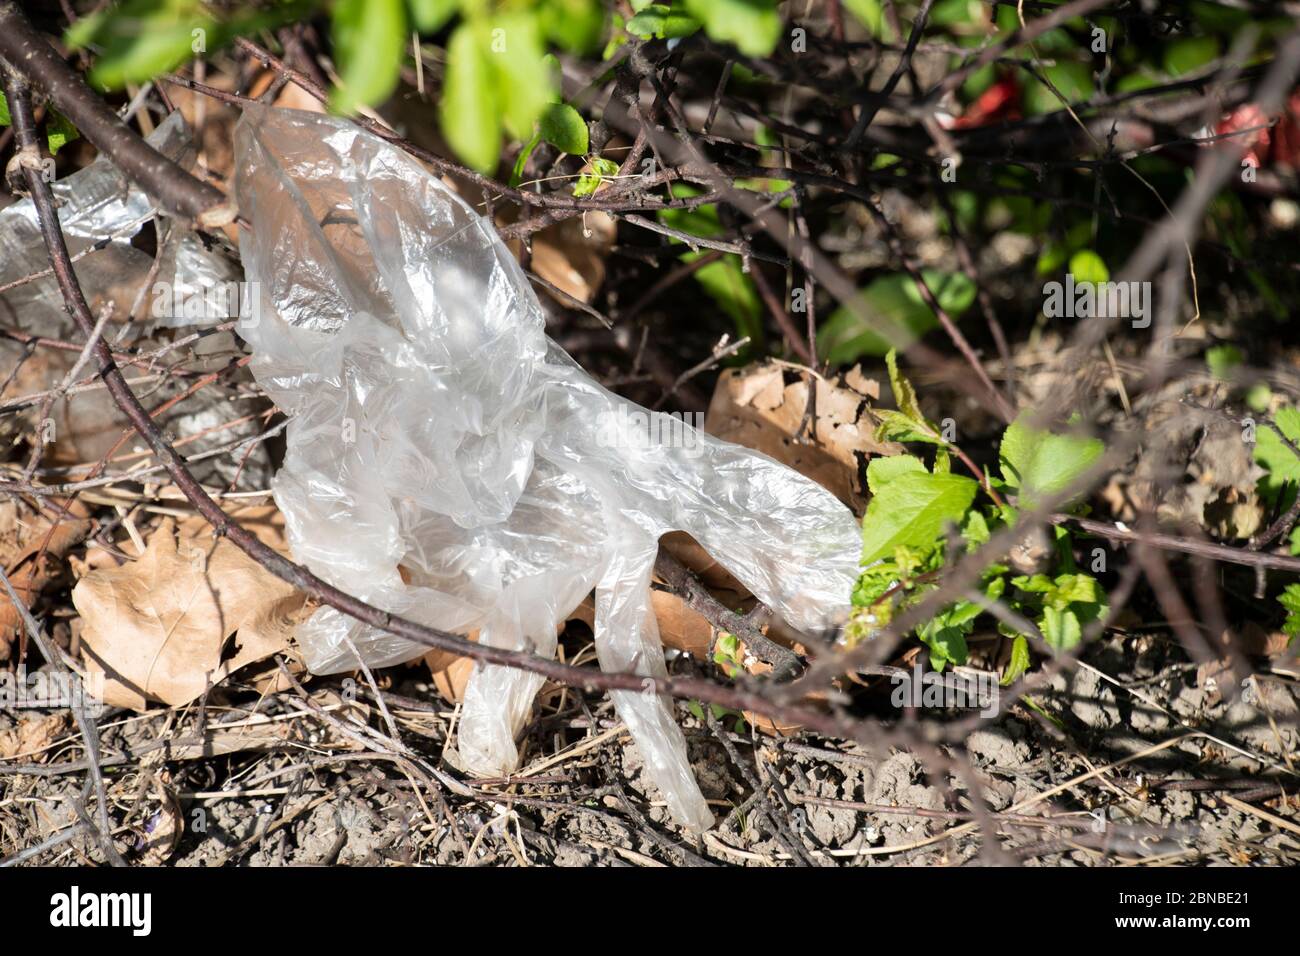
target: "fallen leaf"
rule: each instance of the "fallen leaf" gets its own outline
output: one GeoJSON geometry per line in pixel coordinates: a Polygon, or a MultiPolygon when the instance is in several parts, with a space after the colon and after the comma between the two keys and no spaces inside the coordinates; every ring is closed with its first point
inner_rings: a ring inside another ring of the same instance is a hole
{"type": "Polygon", "coordinates": [[[605,278],[605,260],[614,243],[616,227],[612,217],[602,212],[591,212],[581,217],[570,219],[543,229],[533,237],[531,267],[537,274],[576,299],[589,304],[599,290],[605,278]]]}
{"type": "MultiPolygon", "coordinates": [[[[230,517],[268,546],[285,554],[289,554],[284,517],[276,505],[271,504],[237,508],[227,512],[230,517]]],[[[180,537],[197,539],[213,536],[212,526],[200,515],[196,514],[180,520],[177,526],[177,532],[180,537]]]]}
{"type": "Polygon", "coordinates": [[[179,801],[175,793],[169,786],[165,771],[153,777],[153,798],[146,805],[146,817],[137,834],[137,847],[140,852],[139,864],[143,866],[161,866],[172,856],[184,831],[184,822],[179,801]]]}
{"type": "Polygon", "coordinates": [[[43,763],[48,755],[46,751],[68,730],[68,712],[59,711],[51,714],[29,714],[20,716],[16,726],[0,730],[0,759],[24,758],[26,762],[43,763]]]}
{"type": "Polygon", "coordinates": [[[719,378],[705,421],[705,430],[715,436],[760,451],[822,485],[859,513],[866,507],[862,477],[868,456],[901,454],[902,447],[895,442],[878,442],[874,437],[876,422],[869,410],[869,401],[879,395],[879,386],[856,370],[840,379],[816,378],[815,441],[796,441],[808,410],[808,376],[793,372],[795,380],[786,384],[787,370],[774,362],[724,371],[719,378]]]}
{"type": "Polygon", "coordinates": [[[88,670],[104,672],[105,702],[142,711],[151,700],[179,706],[193,700],[237,669],[286,650],[304,596],[266,570],[225,539],[208,540],[198,537],[177,537],[174,523],[169,518],[148,538],[146,552],[137,560],[123,567],[89,572],[72,591],[73,602],[83,621],[81,644],[88,670]]]}
{"type": "Polygon", "coordinates": [[[463,701],[466,688],[474,667],[474,659],[441,651],[431,651],[424,659],[430,670],[435,686],[442,697],[450,702],[457,703],[463,701]]]}
{"type": "MultiPolygon", "coordinates": [[[[91,526],[87,504],[78,500],[48,499],[45,513],[25,514],[16,509],[0,516],[0,559],[4,562],[7,577],[20,600],[30,608],[43,591],[61,578],[65,571],[64,559],[68,551],[84,540],[91,526]]],[[[21,617],[5,592],[0,589],[0,662],[10,657],[10,645],[15,637],[25,638],[21,617]]]]}
{"type": "MultiPolygon", "coordinates": [[[[422,659],[430,671],[436,687],[443,698],[455,704],[463,701],[466,687],[475,663],[472,658],[447,651],[434,649],[426,653],[422,659]]],[[[472,641],[477,641],[478,633],[477,629],[466,636],[472,641]]]]}

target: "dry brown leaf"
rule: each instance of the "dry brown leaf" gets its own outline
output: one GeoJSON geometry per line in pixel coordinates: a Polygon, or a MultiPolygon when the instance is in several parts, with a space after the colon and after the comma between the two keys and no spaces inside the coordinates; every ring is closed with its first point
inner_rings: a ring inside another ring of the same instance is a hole
{"type": "Polygon", "coordinates": [[[806,374],[787,384],[785,368],[772,362],[722,372],[706,417],[705,430],[717,437],[760,451],[822,485],[859,513],[866,506],[860,478],[867,456],[900,454],[902,447],[895,443],[874,440],[875,421],[868,409],[869,400],[879,395],[878,385],[855,371],[841,382],[817,378],[815,444],[795,441],[807,411],[808,389],[806,374]]]}
{"type": "Polygon", "coordinates": [[[154,775],[152,782],[153,797],[147,806],[145,819],[138,832],[139,864],[143,866],[161,866],[173,855],[184,830],[184,820],[178,798],[169,786],[170,780],[165,771],[154,775]]]}
{"type": "Polygon", "coordinates": [[[613,218],[602,212],[591,212],[581,217],[569,219],[541,230],[532,240],[532,268],[537,274],[576,299],[589,304],[594,298],[605,278],[605,260],[614,243],[616,228],[613,218]]]}
{"type": "MultiPolygon", "coordinates": [[[[284,517],[274,504],[236,508],[228,512],[229,516],[269,547],[285,554],[289,554],[284,517]]],[[[197,539],[210,538],[213,532],[210,524],[201,515],[195,514],[180,520],[177,526],[177,532],[180,537],[197,539]]]]}
{"type": "Polygon", "coordinates": [[[426,654],[423,659],[430,671],[436,688],[443,698],[454,703],[462,702],[469,679],[473,671],[474,663],[473,659],[465,656],[459,656],[449,652],[435,650],[426,654]]]}
{"type": "Polygon", "coordinates": [[[69,729],[68,712],[59,711],[51,714],[26,714],[19,716],[15,727],[0,730],[0,759],[24,758],[26,762],[40,763],[45,761],[48,749],[69,729]]]}
{"type": "Polygon", "coordinates": [[[72,600],[82,618],[81,648],[89,670],[104,672],[105,702],[142,711],[151,700],[179,706],[193,700],[238,668],[286,650],[304,597],[223,539],[179,538],[170,518],[148,540],[144,555],[128,566],[91,572],[73,589],[72,600]]]}
{"type": "MultiPolygon", "coordinates": [[[[655,589],[651,591],[651,605],[656,617],[662,642],[665,647],[692,654],[702,660],[707,659],[712,644],[713,628],[705,618],[686,604],[682,599],[672,592],[655,589]]],[[[589,595],[570,616],[570,620],[580,620],[594,631],[595,606],[589,595]]]]}
{"type": "MultiPolygon", "coordinates": [[[[48,514],[21,514],[15,502],[7,502],[15,507],[3,520],[7,530],[0,533],[0,560],[4,561],[6,573],[15,592],[29,608],[44,590],[59,579],[65,570],[64,558],[69,550],[85,539],[91,526],[87,505],[79,500],[70,502],[60,499],[48,499],[48,514]]],[[[9,658],[12,639],[22,635],[22,622],[17,610],[4,592],[0,590],[0,662],[9,658]]]]}

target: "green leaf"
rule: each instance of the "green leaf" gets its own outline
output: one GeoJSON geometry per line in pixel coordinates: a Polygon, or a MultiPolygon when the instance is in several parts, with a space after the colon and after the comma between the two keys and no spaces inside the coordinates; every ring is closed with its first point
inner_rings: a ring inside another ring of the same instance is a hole
{"type": "Polygon", "coordinates": [[[1049,606],[1043,608],[1043,616],[1039,622],[1039,626],[1047,643],[1055,650],[1069,650],[1078,644],[1082,636],[1082,625],[1076,613],[1070,609],[1059,609],[1049,606]]]}
{"type": "Polygon", "coordinates": [[[545,0],[538,9],[544,35],[552,42],[568,51],[578,54],[589,54],[598,50],[605,26],[605,11],[599,0],[545,0]]]}
{"type": "Polygon", "coordinates": [[[961,532],[964,539],[967,543],[967,551],[971,553],[990,540],[991,534],[987,521],[983,514],[977,510],[972,510],[967,514],[966,519],[962,526],[961,532]]]}
{"type": "Polygon", "coordinates": [[[1094,251],[1086,249],[1076,252],[1070,259],[1068,271],[1074,275],[1076,282],[1097,284],[1109,281],[1109,271],[1101,257],[1094,251]]]}
{"type": "Polygon", "coordinates": [[[899,372],[897,365],[897,351],[892,349],[886,355],[886,362],[892,390],[898,410],[911,420],[919,424],[929,424],[920,408],[919,402],[914,388],[908,379],[899,372]]]}
{"type": "Polygon", "coordinates": [[[867,478],[869,491],[874,495],[881,493],[887,487],[897,481],[906,481],[910,476],[918,474],[924,475],[928,474],[924,464],[919,458],[911,455],[894,455],[896,456],[875,457],[868,463],[867,478]]]}
{"type": "Polygon", "coordinates": [[[482,24],[462,23],[453,32],[448,44],[443,94],[440,106],[440,119],[443,135],[455,153],[472,168],[482,173],[492,173],[499,160],[502,144],[493,68],[485,54],[487,38],[482,24]]]}
{"type": "Polygon", "coordinates": [[[411,20],[418,32],[423,35],[429,35],[435,33],[448,23],[460,6],[460,0],[407,0],[407,5],[411,20]]]}
{"type": "Polygon", "coordinates": [[[517,156],[513,166],[509,184],[513,189],[520,185],[525,167],[529,159],[542,138],[540,132],[533,135],[517,156]]]}
{"type": "MultiPolygon", "coordinates": [[[[875,279],[849,303],[838,307],[820,328],[817,338],[818,353],[832,364],[849,364],[865,356],[884,356],[892,347],[906,347],[938,324],[936,316],[909,275],[900,273],[875,279]]],[[[956,321],[971,305],[976,293],[974,282],[963,274],[924,270],[921,276],[944,311],[956,321]]]]}
{"type": "MultiPolygon", "coordinates": [[[[694,279],[733,322],[738,336],[751,338],[751,345],[738,354],[746,357],[757,347],[762,345],[765,339],[762,318],[763,310],[760,297],[751,277],[745,273],[739,256],[728,255],[699,269],[694,274],[694,279]]],[[[682,257],[682,262],[689,262],[705,254],[701,252],[688,254],[682,257]]]]}
{"type": "Polygon", "coordinates": [[[883,18],[883,12],[880,0],[844,0],[844,6],[863,26],[874,38],[882,36],[883,18]]]}
{"type": "MultiPolygon", "coordinates": [[[[947,444],[938,431],[925,417],[920,408],[915,391],[909,380],[898,371],[896,351],[892,349],[886,355],[886,362],[897,411],[882,410],[875,413],[880,422],[876,430],[876,440],[909,441],[919,441],[939,445],[947,444]]],[[[936,459],[936,466],[942,461],[944,467],[936,467],[935,471],[948,471],[946,459],[936,459]]]]}
{"type": "Polygon", "coordinates": [[[1070,573],[1057,576],[1053,582],[1055,587],[1050,599],[1054,603],[1062,607],[1071,603],[1096,604],[1101,601],[1100,586],[1094,577],[1084,574],[1070,573]]]}
{"type": "Polygon", "coordinates": [[[1000,681],[1001,686],[1009,686],[1029,669],[1031,661],[1027,638],[1023,635],[1017,635],[1012,642],[1011,654],[1000,681]]]}
{"type": "Polygon", "coordinates": [[[0,92],[0,126],[10,126],[12,121],[4,94],[0,92]]]}
{"type": "Polygon", "coordinates": [[[1227,344],[1212,347],[1206,350],[1205,356],[1208,367],[1213,377],[1223,382],[1232,379],[1232,370],[1243,363],[1244,355],[1238,347],[1227,344]]]}
{"type": "MultiPolygon", "coordinates": [[[[890,410],[876,410],[874,413],[879,420],[874,437],[879,441],[922,442],[941,446],[947,444],[929,424],[918,424],[901,412],[890,410]]],[[[940,452],[936,459],[936,471],[944,471],[948,470],[946,457],[942,457],[944,453],[940,452]]]]}
{"type": "Polygon", "coordinates": [[[540,119],[540,132],[543,139],[564,153],[581,156],[587,153],[589,146],[589,137],[587,125],[580,113],[570,105],[562,103],[552,103],[547,106],[540,119]]]}
{"type": "Polygon", "coordinates": [[[65,31],[64,40],[69,49],[83,49],[94,44],[100,51],[88,76],[90,82],[101,89],[118,90],[132,83],[142,83],[185,62],[197,52],[195,47],[213,48],[217,45],[218,23],[198,0],[127,0],[83,17],[65,31]]]}
{"type": "Polygon", "coordinates": [[[1174,41],[1166,47],[1164,57],[1164,68],[1170,75],[1176,77],[1195,72],[1208,65],[1218,57],[1220,52],[1219,40],[1214,37],[1189,37],[1174,41]]]}
{"type": "Polygon", "coordinates": [[[619,166],[616,162],[602,157],[596,156],[590,158],[589,163],[590,169],[580,174],[579,179],[573,190],[573,194],[577,199],[592,195],[599,187],[603,180],[617,174],[619,166]]]}
{"type": "Polygon", "coordinates": [[[692,35],[701,28],[701,22],[693,17],[681,13],[672,9],[665,4],[651,3],[639,11],[626,24],[627,32],[642,39],[672,39],[692,35]]]}
{"type": "Polygon", "coordinates": [[[1248,389],[1245,398],[1245,402],[1250,409],[1258,413],[1265,413],[1272,403],[1272,391],[1265,382],[1257,382],[1248,389]]]}
{"type": "Polygon", "coordinates": [[[1282,606],[1288,613],[1282,628],[1283,632],[1293,639],[1300,630],[1300,584],[1293,583],[1286,586],[1278,599],[1282,606]]]}
{"type": "MultiPolygon", "coordinates": [[[[1289,485],[1300,483],[1300,460],[1274,429],[1267,425],[1261,425],[1255,433],[1254,460],[1268,471],[1259,482],[1260,491],[1270,503],[1276,502],[1289,485]]],[[[1295,443],[1300,444],[1300,411],[1292,406],[1283,406],[1273,416],[1273,421],[1282,434],[1295,443]]]]}
{"type": "Polygon", "coordinates": [[[56,155],[61,148],[69,142],[79,137],[79,133],[75,126],[62,114],[57,111],[51,111],[46,121],[46,132],[48,148],[51,155],[56,155]]]}
{"type": "MultiPolygon", "coordinates": [[[[1070,106],[1090,100],[1096,89],[1091,65],[1077,61],[1065,60],[1045,69],[1043,73],[1070,106]]],[[[1036,79],[1029,79],[1026,83],[1023,98],[1026,114],[1031,115],[1040,115],[1064,109],[1064,105],[1058,97],[1047,85],[1036,79]]]]}
{"type": "MultiPolygon", "coordinates": [[[[959,523],[972,503],[978,486],[973,479],[955,475],[934,475],[922,471],[908,474],[904,481],[890,480],[881,482],[879,472],[876,479],[881,488],[872,497],[863,520],[863,546],[862,563],[867,564],[891,554],[899,547],[927,548],[933,545],[947,523],[959,523]]],[[[874,459],[873,465],[890,459],[874,459]]]]}
{"type": "Polygon", "coordinates": [[[714,41],[733,44],[744,54],[754,57],[764,57],[772,54],[782,33],[782,23],[777,11],[775,0],[685,0],[686,11],[702,22],[709,37],[714,41]]]}
{"type": "Polygon", "coordinates": [[[1106,449],[1101,439],[1071,435],[1062,435],[1032,428],[1024,422],[1028,416],[1023,415],[1004,432],[999,452],[1002,476],[1009,487],[1018,490],[1021,507],[1034,507],[1042,497],[1054,495],[1070,488],[1077,478],[1087,471],[1106,449]]]}
{"type": "Polygon", "coordinates": [[[969,653],[966,638],[969,628],[954,626],[936,625],[937,618],[924,624],[917,629],[917,635],[930,650],[930,662],[933,669],[941,672],[947,663],[961,665],[966,663],[969,653]]]}
{"type": "Polygon", "coordinates": [[[484,54],[492,65],[496,86],[496,98],[506,130],[517,139],[523,139],[531,135],[536,122],[554,98],[554,77],[545,57],[545,51],[537,18],[532,12],[505,13],[493,19],[484,54]]]}
{"type": "Polygon", "coordinates": [[[330,105],[334,111],[346,114],[354,112],[360,107],[378,104],[390,95],[398,83],[408,37],[405,8],[401,0],[337,0],[332,11],[332,35],[339,76],[339,86],[332,92],[330,105]]]}

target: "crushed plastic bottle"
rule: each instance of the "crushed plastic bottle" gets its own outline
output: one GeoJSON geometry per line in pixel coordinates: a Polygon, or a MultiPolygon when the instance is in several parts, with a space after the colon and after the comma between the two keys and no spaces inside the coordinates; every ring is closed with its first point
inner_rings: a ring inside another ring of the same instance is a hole
{"type": "MultiPolygon", "coordinates": [[[[522,270],[489,223],[413,158],[345,120],[260,106],[246,111],[236,130],[237,199],[253,227],[240,235],[246,277],[259,289],[259,319],[240,330],[253,348],[253,375],[289,416],[286,459],[273,484],[294,555],[322,578],[384,609],[500,647],[554,655],[558,627],[592,589],[596,590],[595,644],[602,669],[664,676],[664,657],[649,597],[658,538],[671,530],[687,531],[756,596],[798,630],[813,631],[843,617],[857,572],[859,529],[851,512],[822,487],[761,454],[712,438],[668,414],[648,412],[601,387],[544,334],[544,311],[522,270]]],[[[543,679],[516,669],[480,665],[467,688],[458,741],[463,762],[477,774],[508,774],[518,761],[515,741],[543,679]]],[[[612,696],[672,814],[683,824],[704,829],[712,824],[669,703],[653,693],[619,691],[612,696]]],[[[317,674],[393,664],[419,656],[426,648],[322,607],[297,632],[308,666],[317,674]]]]}

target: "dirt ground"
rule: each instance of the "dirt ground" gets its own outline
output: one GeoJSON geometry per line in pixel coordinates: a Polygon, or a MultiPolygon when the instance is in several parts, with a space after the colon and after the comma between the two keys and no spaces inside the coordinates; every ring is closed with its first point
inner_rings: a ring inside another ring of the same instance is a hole
{"type": "MultiPolygon", "coordinates": [[[[104,776],[119,827],[114,838],[128,862],[180,866],[337,864],[854,866],[959,864],[976,858],[1048,866],[1174,863],[1287,865],[1300,862],[1300,832],[1294,823],[1248,801],[1293,790],[1288,775],[1298,743],[1297,667],[1279,662],[1233,701],[1197,680],[1197,668],[1167,637],[1150,632],[1114,636],[1090,648],[1073,674],[1062,674],[965,738],[988,813],[973,815],[971,787],[959,774],[935,778],[912,752],[888,749],[875,753],[801,733],[782,738],[759,734],[732,714],[707,724],[679,705],[695,771],[719,822],[703,835],[676,828],[643,771],[640,755],[606,701],[553,692],[527,733],[523,769],[511,780],[475,780],[458,771],[446,736],[457,715],[441,706],[432,687],[402,667],[377,677],[406,751],[402,756],[359,729],[377,711],[368,689],[347,702],[338,679],[313,680],[303,692],[265,696],[215,691],[204,707],[102,716],[104,776]]],[[[5,764],[0,809],[0,853],[6,855],[57,837],[78,822],[81,776],[59,767],[78,739],[65,718],[39,732],[22,727],[51,718],[0,716],[0,739],[16,731],[42,747],[25,752],[26,768],[5,764]]],[[[82,834],[32,859],[44,863],[90,863],[102,859],[102,849],[82,834]]]]}

